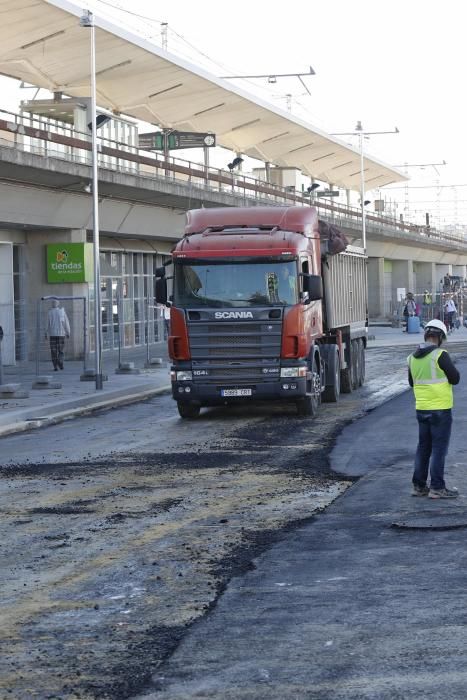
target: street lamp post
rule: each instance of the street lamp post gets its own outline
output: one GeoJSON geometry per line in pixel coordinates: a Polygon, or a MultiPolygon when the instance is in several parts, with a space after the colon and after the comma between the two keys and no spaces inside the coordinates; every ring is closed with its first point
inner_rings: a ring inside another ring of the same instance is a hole
{"type": "Polygon", "coordinates": [[[364,137],[369,135],[390,134],[399,133],[399,129],[396,127],[391,131],[364,131],[362,125],[361,121],[358,121],[354,132],[335,133],[330,135],[337,136],[359,135],[360,167],[360,191],[362,226],[362,247],[366,252],[366,227],[365,204],[365,186],[364,163],[364,137]]]}
{"type": "Polygon", "coordinates": [[[97,125],[96,120],[97,115],[96,104],[96,69],[95,46],[95,27],[93,14],[89,11],[85,11],[80,20],[80,26],[90,28],[91,38],[91,62],[90,66],[91,80],[91,117],[92,149],[92,189],[93,211],[93,248],[94,282],[95,336],[95,382],[96,390],[103,390],[102,362],[102,330],[101,307],[100,260],[99,227],[98,175],[97,125]]]}
{"type": "Polygon", "coordinates": [[[361,122],[357,122],[357,129],[359,132],[360,163],[360,192],[361,206],[362,228],[362,245],[365,252],[366,250],[366,222],[364,197],[365,193],[364,161],[364,133],[362,129],[361,122]]]}

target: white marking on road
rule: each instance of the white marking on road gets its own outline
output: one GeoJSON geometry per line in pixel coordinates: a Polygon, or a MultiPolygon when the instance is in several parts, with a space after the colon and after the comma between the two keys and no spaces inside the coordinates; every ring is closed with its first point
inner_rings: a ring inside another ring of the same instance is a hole
{"type": "Polygon", "coordinates": [[[337,577],[333,577],[326,580],[329,581],[336,581],[347,580],[348,578],[349,577],[338,576],[337,577]]]}

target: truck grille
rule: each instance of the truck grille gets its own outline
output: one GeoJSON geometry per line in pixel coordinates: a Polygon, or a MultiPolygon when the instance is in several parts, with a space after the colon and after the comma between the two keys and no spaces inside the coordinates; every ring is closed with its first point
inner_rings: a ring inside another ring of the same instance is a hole
{"type": "Polygon", "coordinates": [[[221,322],[215,323],[188,319],[188,329],[194,376],[194,381],[229,384],[251,383],[251,381],[275,381],[279,375],[279,362],[281,345],[282,319],[259,322],[255,321],[221,322]],[[201,375],[196,376],[198,370],[204,371],[201,375]]]}

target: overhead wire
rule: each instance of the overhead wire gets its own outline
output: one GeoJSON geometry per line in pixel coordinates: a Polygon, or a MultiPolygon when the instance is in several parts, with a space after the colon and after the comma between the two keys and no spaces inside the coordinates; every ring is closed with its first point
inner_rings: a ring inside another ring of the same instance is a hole
{"type": "MultiPolygon", "coordinates": [[[[181,44],[188,47],[197,54],[207,60],[210,66],[214,66],[226,73],[235,73],[236,69],[214,59],[202,51],[174,29],[168,23],[168,31],[179,47],[181,42],[181,44]]],[[[100,3],[115,10],[116,10],[145,21],[156,22],[163,24],[162,20],[135,12],[122,7],[106,0],[96,0],[100,3]]],[[[239,78],[242,82],[252,87],[255,91],[259,89],[264,93],[267,98],[272,99],[275,97],[268,88],[258,83],[246,78],[239,78]]],[[[176,52],[182,57],[192,60],[191,55],[178,48],[176,52]]],[[[308,113],[308,109],[300,105],[305,112],[308,113]]],[[[293,99],[298,105],[298,100],[293,99]]]]}
{"type": "Polygon", "coordinates": [[[152,17],[148,17],[134,12],[115,4],[110,2],[107,0],[97,0],[97,2],[117,10],[146,21],[152,21],[162,23],[162,21],[156,18],[152,17]]]}

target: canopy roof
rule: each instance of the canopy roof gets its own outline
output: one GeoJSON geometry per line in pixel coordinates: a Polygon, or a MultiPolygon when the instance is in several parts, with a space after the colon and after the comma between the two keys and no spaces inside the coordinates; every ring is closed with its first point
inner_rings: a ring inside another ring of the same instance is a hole
{"type": "MultiPolygon", "coordinates": [[[[163,127],[189,131],[212,132],[217,135],[217,143],[235,151],[280,166],[296,167],[309,176],[341,187],[358,190],[360,186],[360,152],[287,112],[273,106],[147,41],[94,14],[96,30],[96,59],[97,101],[100,106],[163,127]]],[[[74,97],[85,97],[90,95],[90,30],[80,26],[81,8],[65,0],[2,0],[0,6],[0,73],[25,81],[54,92],[60,91],[74,97]]],[[[373,158],[364,157],[366,190],[407,179],[403,173],[373,158]]]]}

